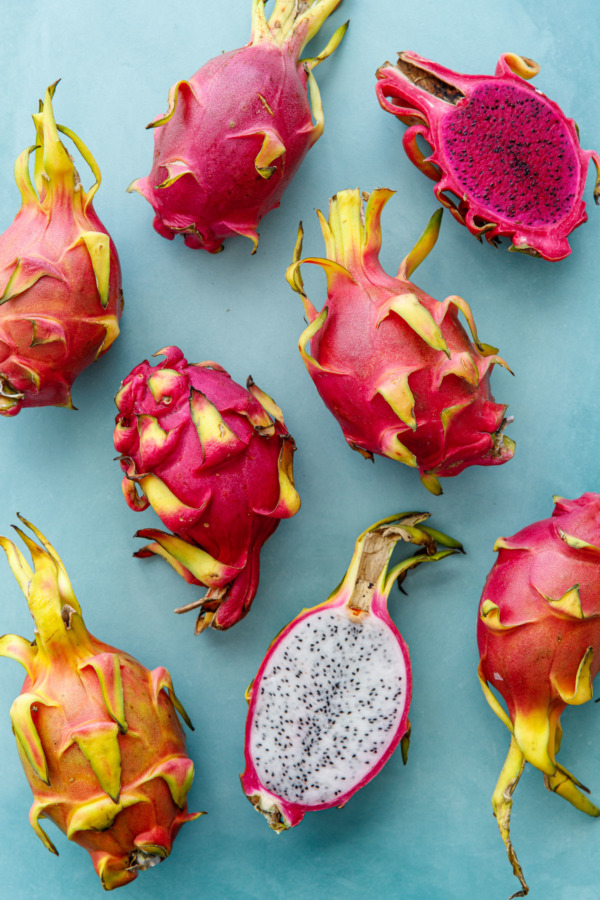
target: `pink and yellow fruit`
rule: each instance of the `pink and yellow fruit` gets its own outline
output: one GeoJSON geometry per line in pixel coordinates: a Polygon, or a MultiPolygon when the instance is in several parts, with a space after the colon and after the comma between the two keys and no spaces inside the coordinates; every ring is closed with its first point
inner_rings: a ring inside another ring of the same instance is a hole
{"type": "Polygon", "coordinates": [[[55,123],[52,102],[56,85],[48,87],[38,113],[33,116],[37,142],[18,157],[15,167],[15,179],[21,195],[22,206],[14,221],[0,237],[0,415],[14,416],[24,407],[54,405],[72,408],[71,391],[74,380],[83,370],[107,351],[119,333],[119,322],[123,306],[120,265],[114,244],[94,211],[92,200],[100,184],[100,171],[88,148],[70,129],[55,123]],[[86,193],[72,159],[59,136],[68,136],[91,169],[96,181],[86,193]],[[29,170],[29,157],[32,153],[34,157],[34,177],[32,182],[29,170]]]}
{"type": "Polygon", "coordinates": [[[235,382],[221,366],[211,361],[189,364],[178,347],[170,347],[158,352],[166,358],[154,367],[145,360],[126,377],[115,399],[119,411],[114,432],[115,447],[121,455],[124,495],[129,507],[138,512],[151,506],[171,533],[147,527],[136,534],[152,542],[134,554],[139,557],[162,556],[187,582],[209,588],[204,597],[176,611],[199,609],[196,630],[229,628],[247,614],[258,588],[261,548],[283,519],[295,515],[301,503],[293,482],[294,441],[287,431],[280,408],[249,377],[247,390],[235,382]]]}
{"type": "Polygon", "coordinates": [[[88,851],[104,888],[109,890],[133,881],[140,872],[167,858],[180,826],[200,816],[187,812],[187,797],[195,769],[186,752],[186,741],[176,713],[191,727],[188,716],[175,695],[169,673],[162,666],[150,671],[127,653],[102,643],[88,632],[64,566],[56,551],[35,527],[20,517],[40,543],[16,527],[32,556],[33,569],[14,542],[0,536],[0,545],[27,600],[36,628],[33,642],[12,634],[0,637],[0,655],[20,661],[27,673],[22,691],[14,702],[10,713],[19,755],[34,797],[29,816],[31,825],[48,850],[59,853],[39,822],[43,817],[51,820],[72,840],[88,851]]]}
{"type": "Polygon", "coordinates": [[[155,210],[154,229],[169,240],[182,233],[187,246],[215,253],[223,249],[223,240],[239,234],[250,238],[256,251],[259,237],[256,226],[265,214],[279,205],[281,197],[307,153],[323,132],[324,119],[320,96],[312,70],[338,47],[348,24],[339,27],[323,51],[316,56],[300,60],[299,54],[342,0],[276,0],[268,21],[265,15],[265,0],[252,0],[252,33],[248,45],[212,58],[188,80],[179,81],[170,89],[168,111],[147,126],[154,129],[155,150],[151,174],[132,183],[129,189],[144,196],[155,210]]]}
{"type": "Polygon", "coordinates": [[[561,715],[568,705],[580,705],[592,699],[592,682],[600,667],[600,494],[587,493],[576,500],[556,499],[552,517],[532,524],[511,537],[498,539],[494,547],[499,554],[486,582],[480,603],[477,634],[480,654],[479,677],[488,703],[510,731],[511,746],[492,798],[493,809],[515,874],[523,887],[515,896],[524,896],[529,891],[510,838],[511,798],[527,761],[543,774],[546,787],[589,815],[600,816],[600,810],[589,800],[581,783],[556,760],[562,738],[561,715]],[[496,689],[506,703],[506,712],[491,689],[496,689]]]}
{"type": "Polygon", "coordinates": [[[508,368],[493,348],[479,341],[470,306],[459,296],[450,296],[443,302],[436,301],[408,279],[434,246],[439,232],[441,211],[433,216],[417,244],[401,264],[397,277],[388,276],[378,260],[381,244],[380,215],[393,192],[382,188],[363,195],[357,189],[338,192],[330,201],[328,221],[318,212],[328,257],[301,259],[303,231],[301,226],[292,265],[287,269],[288,282],[301,297],[309,324],[301,336],[299,346],[304,363],[324,403],[339,422],[348,444],[368,459],[377,453],[418,469],[423,483],[434,493],[441,493],[439,478],[457,475],[468,465],[497,465],[512,459],[515,443],[504,435],[506,406],[495,403],[490,390],[490,375],[495,363],[508,368]],[[320,313],[307,298],[299,268],[306,262],[323,268],[327,278],[327,300],[320,313]],[[471,339],[457,317],[462,312],[471,330],[471,339]]]}

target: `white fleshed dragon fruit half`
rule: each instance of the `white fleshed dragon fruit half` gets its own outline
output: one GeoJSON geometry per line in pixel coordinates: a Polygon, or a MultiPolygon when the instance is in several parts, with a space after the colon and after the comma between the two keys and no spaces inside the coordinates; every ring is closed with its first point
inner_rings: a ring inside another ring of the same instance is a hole
{"type": "Polygon", "coordinates": [[[423,562],[438,560],[463,548],[457,541],[423,524],[428,513],[407,513],[380,521],[359,536],[349,568],[341,584],[324,604],[305,610],[286,627],[273,642],[248,693],[249,709],[246,728],[246,769],[241,778],[243,790],[257,810],[264,814],[271,828],[278,833],[298,824],[308,811],[342,806],[378,773],[400,743],[405,762],[410,728],[408,720],[412,683],[408,647],[387,612],[387,599],[395,580],[401,581],[407,571],[423,562]],[[393,548],[400,539],[418,545],[417,553],[387,571],[393,548]]]}

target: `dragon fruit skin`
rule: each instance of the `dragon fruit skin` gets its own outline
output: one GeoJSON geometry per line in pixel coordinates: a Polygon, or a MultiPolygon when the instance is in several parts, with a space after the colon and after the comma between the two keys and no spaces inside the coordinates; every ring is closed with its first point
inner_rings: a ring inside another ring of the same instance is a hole
{"type": "Polygon", "coordinates": [[[340,585],[325,603],[302,611],[273,641],[246,696],[249,703],[245,744],[246,769],[241,778],[243,791],[276,833],[297,825],[307,812],[342,806],[380,771],[400,742],[405,763],[408,750],[410,727],[408,719],[412,684],[409,650],[387,611],[387,598],[395,581],[402,581],[407,571],[423,562],[437,560],[463,549],[458,542],[422,524],[428,513],[406,513],[380,521],[359,536],[348,571],[340,585]],[[414,555],[387,571],[394,546],[400,539],[423,547],[414,555]],[[449,549],[437,550],[437,543],[449,549]]]}
{"type": "Polygon", "coordinates": [[[154,529],[143,529],[136,534],[153,542],[135,553],[139,558],[160,554],[191,584],[207,586],[207,596],[176,611],[199,608],[196,633],[209,626],[222,630],[230,627],[247,614],[258,587],[261,547],[278,526],[280,519],[294,516],[301,503],[294,486],[292,461],[295,445],[286,428],[280,408],[248,378],[248,390],[235,383],[223,368],[213,361],[189,365],[179,348],[169,347],[160,351],[166,359],[154,367],[145,360],[126,377],[115,399],[119,410],[113,439],[124,471],[123,492],[128,505],[137,512],[151,505],[171,534],[154,529]]]}
{"type": "Polygon", "coordinates": [[[309,325],[300,337],[300,353],[321,397],[339,423],[349,445],[369,458],[378,453],[417,468],[425,485],[434,493],[441,493],[439,478],[456,475],[469,465],[496,465],[513,458],[514,442],[503,435],[506,406],[495,404],[489,388],[490,374],[494,364],[506,365],[493,348],[479,342],[470,306],[460,297],[450,296],[443,303],[433,299],[408,280],[414,270],[433,248],[439,231],[441,211],[435,214],[412,252],[402,261],[397,277],[386,275],[379,262],[381,211],[393,192],[381,188],[363,196],[367,203],[364,212],[358,189],[339,192],[330,200],[329,222],[318,212],[326,245],[327,259],[316,258],[300,259],[302,248],[302,227],[287,278],[293,289],[300,293],[309,325]],[[319,314],[306,295],[298,267],[304,263],[318,264],[327,275],[327,303],[319,314]],[[471,328],[472,342],[457,318],[460,309],[471,328]]]}
{"type": "Polygon", "coordinates": [[[119,260],[113,243],[93,209],[92,198],[100,185],[100,171],[89,150],[72,131],[55,123],[52,102],[56,84],[47,90],[39,112],[33,116],[36,129],[36,145],[24,151],[15,162],[15,177],[22,199],[21,209],[11,225],[0,237],[0,415],[14,416],[24,407],[54,405],[72,408],[71,389],[74,380],[84,369],[107,351],[119,333],[119,321],[123,306],[119,260]],[[95,184],[85,193],[71,159],[59,137],[60,132],[71,139],[96,178],[95,184]],[[34,182],[29,175],[29,157],[34,153],[34,182]]]}
{"type": "Polygon", "coordinates": [[[558,105],[526,82],[539,72],[539,65],[530,59],[507,52],[500,57],[494,76],[459,74],[410,52],[401,52],[396,67],[387,61],[377,72],[377,96],[382,107],[409,126],[402,139],[409,160],[435,182],[434,195],[475,236],[496,244],[502,235],[512,239],[511,249],[556,262],[572,252],[567,239],[571,232],[587,219],[583,197],[589,161],[593,160],[599,176],[593,195],[597,204],[600,200],[600,158],[596,152],[581,149],[576,123],[566,117],[558,105]],[[418,137],[424,138],[434,151],[427,158],[418,145],[418,137]]]}
{"type": "Polygon", "coordinates": [[[47,817],[88,852],[106,891],[134,881],[139,871],[155,865],[169,855],[173,841],[181,826],[201,814],[188,814],[186,800],[194,774],[193,762],[187,757],[185,737],[175,711],[192,727],[173,690],[170,674],[162,667],[149,671],[131,656],[98,640],[88,632],[64,567],[54,549],[35,527],[20,517],[41,543],[37,544],[19,528],[15,528],[32,554],[33,572],[18,546],[3,536],[0,541],[17,581],[26,596],[36,629],[34,643],[13,634],[0,637],[0,655],[20,661],[27,673],[21,693],[10,708],[19,756],[35,799],[29,815],[31,825],[48,850],[58,852],[38,821],[47,817]]]}
{"type": "Polygon", "coordinates": [[[527,761],[543,773],[546,786],[589,815],[600,816],[600,810],[581,792],[586,789],[556,761],[562,734],[560,716],[567,705],[579,705],[592,698],[592,682],[600,667],[600,494],[588,493],[575,500],[556,498],[552,517],[532,524],[510,538],[500,538],[494,545],[499,554],[486,582],[479,607],[478,638],[480,657],[479,676],[487,701],[511,732],[510,750],[492,798],[493,807],[514,872],[521,882],[522,890],[513,896],[523,896],[529,891],[509,836],[512,794],[527,761]],[[492,685],[506,702],[508,716],[488,686],[492,685]]]}
{"type": "Polygon", "coordinates": [[[336,49],[346,31],[347,23],[337,30],[324,50],[316,57],[300,60],[300,52],[342,0],[276,0],[268,22],[265,17],[264,0],[253,0],[251,39],[246,46],[211,59],[189,81],[181,80],[170,90],[168,111],[147,126],[155,129],[155,150],[152,169],[147,177],[135,180],[128,190],[140,192],[155,210],[154,229],[169,240],[181,232],[187,246],[215,253],[223,249],[223,240],[237,234],[251,238],[255,253],[258,243],[257,225],[265,214],[279,205],[281,196],[307,153],[323,132],[324,120],[319,91],[311,70],[336,49]]]}

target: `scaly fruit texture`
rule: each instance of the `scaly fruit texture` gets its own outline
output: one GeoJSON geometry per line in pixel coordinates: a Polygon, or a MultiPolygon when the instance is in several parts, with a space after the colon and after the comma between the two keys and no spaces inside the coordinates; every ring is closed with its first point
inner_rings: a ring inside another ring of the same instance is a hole
{"type": "Polygon", "coordinates": [[[155,210],[154,229],[169,240],[182,233],[186,246],[215,253],[223,249],[223,240],[237,234],[250,238],[256,251],[259,238],[256,227],[264,215],[279,205],[281,196],[307,153],[323,132],[324,118],[319,91],[312,70],[338,47],[348,23],[338,28],[323,51],[316,56],[301,60],[299,54],[342,0],[276,0],[269,20],[265,15],[265,0],[253,0],[251,37],[247,46],[222,54],[206,63],[191,79],[179,81],[169,92],[168,111],[146,127],[155,129],[155,153],[149,176],[135,180],[128,189],[144,196],[155,210]]]}
{"type": "Polygon", "coordinates": [[[556,497],[552,517],[532,524],[509,538],[499,538],[495,545],[499,555],[486,581],[480,604],[477,635],[480,655],[479,676],[487,701],[511,733],[510,748],[491,801],[513,870],[523,886],[513,897],[526,896],[528,888],[510,838],[510,818],[513,793],[527,761],[543,773],[546,786],[589,815],[600,816],[600,811],[581,791],[588,791],[556,759],[562,736],[560,717],[566,706],[582,704],[592,698],[592,682],[600,667],[600,494],[587,493],[574,501],[556,497]],[[506,703],[508,715],[489,687],[496,688],[506,703]]]}
{"type": "Polygon", "coordinates": [[[169,856],[174,838],[182,825],[202,814],[188,814],[186,800],[194,774],[193,762],[187,757],[185,739],[177,711],[191,729],[192,725],[173,690],[170,674],[162,667],[150,671],[128,654],[103,643],[88,633],[63,563],[50,543],[30,522],[18,516],[39,540],[39,545],[17,526],[16,530],[31,553],[33,570],[17,546],[4,536],[0,543],[27,601],[36,626],[34,642],[12,634],[0,637],[0,655],[19,661],[27,672],[21,693],[13,703],[10,714],[21,762],[34,797],[28,820],[47,849],[58,856],[58,851],[39,823],[40,818],[48,818],[72,840],[87,850],[106,891],[132,882],[140,872],[157,864],[169,856]]]}
{"type": "Polygon", "coordinates": [[[24,407],[55,405],[72,408],[71,391],[74,380],[83,370],[107,351],[119,333],[119,321],[123,307],[120,266],[115,246],[93,209],[92,200],[101,182],[100,170],[88,148],[73,131],[55,122],[52,105],[56,83],[48,88],[38,113],[33,116],[36,132],[36,143],[21,154],[15,163],[15,178],[23,203],[11,226],[0,237],[0,415],[14,416],[24,407]],[[71,157],[60,139],[60,134],[68,136],[90,168],[96,180],[87,193],[83,188],[71,157]],[[30,177],[29,158],[34,154],[34,179],[30,177]]]}
{"type": "Polygon", "coordinates": [[[411,512],[381,520],[358,537],[350,566],[341,583],[325,603],[303,611],[273,641],[246,696],[249,702],[245,747],[246,768],[241,780],[244,793],[277,833],[299,824],[306,812],[342,806],[380,771],[400,742],[405,763],[410,729],[408,718],[412,681],[408,649],[387,611],[388,596],[396,579],[400,584],[408,570],[424,562],[436,561],[463,549],[457,541],[423,524],[429,514],[411,512]],[[402,540],[419,546],[418,553],[387,570],[395,543],[402,540]]]}
{"type": "Polygon", "coordinates": [[[138,531],[136,536],[151,539],[151,543],[134,554],[139,557],[162,556],[188,583],[208,587],[205,597],[176,610],[180,613],[199,608],[196,634],[209,626],[221,630],[229,628],[247,614],[258,587],[260,552],[265,541],[274,533],[281,519],[293,516],[301,504],[293,482],[294,441],[287,431],[280,408],[249,377],[246,390],[213,360],[190,365],[177,347],[168,347],[155,355],[165,354],[165,360],[153,367],[145,360],[126,377],[115,399],[118,409],[113,439],[124,473],[123,492],[129,507],[137,512],[151,506],[172,534],[151,528],[138,531]]]}
{"type": "Polygon", "coordinates": [[[380,216],[393,191],[380,189],[364,195],[365,210],[358,189],[338,192],[329,202],[329,222],[318,212],[328,257],[301,259],[303,230],[301,225],[293,262],[286,273],[289,284],[301,297],[309,324],[299,339],[300,354],[325,404],[338,421],[349,445],[368,459],[379,453],[418,469],[424,485],[435,494],[442,493],[439,478],[456,475],[469,465],[496,465],[513,458],[514,442],[503,435],[506,406],[495,403],[490,390],[490,372],[496,363],[508,368],[493,348],[479,341],[470,307],[461,297],[450,296],[442,303],[428,296],[408,279],[434,246],[439,232],[441,212],[435,213],[413,250],[402,262],[395,278],[384,272],[378,258],[381,245],[380,216]],[[299,269],[304,262],[322,266],[327,278],[327,303],[319,314],[306,295],[299,269]],[[460,310],[466,318],[473,336],[471,341],[457,318],[460,310]]]}
{"type": "Polygon", "coordinates": [[[593,160],[599,176],[593,195],[597,204],[600,199],[600,158],[596,152],[581,149],[576,122],[567,118],[557,104],[526,82],[539,72],[539,65],[530,59],[509,52],[501,55],[494,75],[461,75],[410,52],[401,52],[396,67],[387,61],[377,72],[377,96],[382,107],[409,126],[402,139],[408,158],[426,175],[436,182],[434,196],[475,236],[496,244],[503,235],[512,239],[511,249],[554,261],[566,257],[571,251],[567,238],[574,229],[587,220],[583,195],[589,161],[593,160]],[[417,139],[424,138],[433,151],[426,157],[417,139]]]}

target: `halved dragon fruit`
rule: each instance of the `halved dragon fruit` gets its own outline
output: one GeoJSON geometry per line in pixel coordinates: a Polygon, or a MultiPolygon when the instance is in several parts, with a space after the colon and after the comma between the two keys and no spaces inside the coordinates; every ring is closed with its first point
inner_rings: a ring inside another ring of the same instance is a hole
{"type": "Polygon", "coordinates": [[[593,195],[597,204],[600,200],[600,158],[596,152],[581,149],[576,123],[566,117],[558,105],[525,81],[538,74],[540,66],[530,59],[508,52],[501,56],[494,75],[462,75],[410,52],[400,52],[397,65],[386,62],[377,72],[377,96],[382,107],[410,126],[402,138],[407,157],[426,175],[437,183],[433,190],[438,200],[480,240],[483,235],[492,244],[505,235],[513,240],[510,248],[553,261],[566,257],[571,251],[567,238],[575,228],[587,220],[583,195],[589,161],[593,160],[599,175],[593,195]],[[417,142],[421,136],[434,149],[427,157],[417,142]]]}
{"type": "Polygon", "coordinates": [[[244,793],[277,833],[297,825],[307,812],[342,806],[381,770],[400,742],[405,763],[410,729],[408,718],[412,682],[408,648],[387,612],[387,599],[395,581],[401,582],[407,571],[423,562],[441,559],[463,549],[457,541],[423,524],[429,514],[411,512],[381,520],[359,536],[349,568],[342,582],[326,602],[302,612],[274,639],[247,694],[249,708],[246,729],[246,768],[241,780],[244,793]],[[400,539],[420,546],[416,554],[387,570],[394,546],[400,539]]]}
{"type": "Polygon", "coordinates": [[[292,288],[300,294],[309,324],[300,337],[299,348],[308,371],[322,399],[337,420],[350,447],[371,460],[375,452],[418,469],[424,485],[433,493],[442,494],[439,478],[455,476],[471,465],[499,465],[513,458],[515,443],[504,435],[506,405],[495,403],[490,390],[490,376],[495,363],[508,368],[496,349],[480,342],[470,307],[462,297],[450,296],[442,303],[427,295],[410,280],[412,273],[432,249],[438,237],[442,210],[435,213],[412,251],[403,259],[396,278],[385,273],[378,259],[381,243],[380,216],[393,191],[378,189],[367,195],[357,189],[338,192],[329,202],[329,222],[318,212],[325,241],[327,258],[302,258],[302,225],[287,278],[292,288]],[[320,314],[306,295],[299,268],[304,262],[321,266],[327,275],[327,300],[320,314]],[[458,319],[461,310],[471,330],[472,341],[458,319]]]}
{"type": "Polygon", "coordinates": [[[488,703],[511,733],[510,748],[491,801],[513,870],[523,886],[513,897],[524,897],[529,890],[510,838],[511,798],[527,761],[543,774],[546,787],[589,815],[599,817],[600,811],[582,791],[588,792],[574,776],[556,761],[562,738],[561,715],[568,705],[580,705],[592,699],[592,683],[600,667],[600,494],[586,493],[574,501],[556,497],[552,517],[529,525],[511,537],[496,540],[497,560],[488,576],[480,602],[477,633],[480,655],[479,677],[488,703]],[[508,715],[490,688],[495,688],[506,702],[508,715]]]}
{"type": "Polygon", "coordinates": [[[265,0],[252,0],[252,35],[247,46],[217,56],[199,69],[191,79],[179,81],[169,90],[169,110],[146,127],[154,129],[155,149],[151,174],[134,181],[128,189],[144,196],[155,210],[154,230],[171,241],[176,234],[183,234],[186,246],[215,253],[223,249],[223,240],[236,234],[249,237],[257,249],[259,237],[256,226],[265,214],[279,205],[281,197],[307,153],[323,132],[324,120],[319,91],[312,70],[338,47],[348,23],[338,28],[323,51],[314,57],[301,59],[299,54],[342,0],[276,0],[268,21],[265,15],[265,0]]]}

